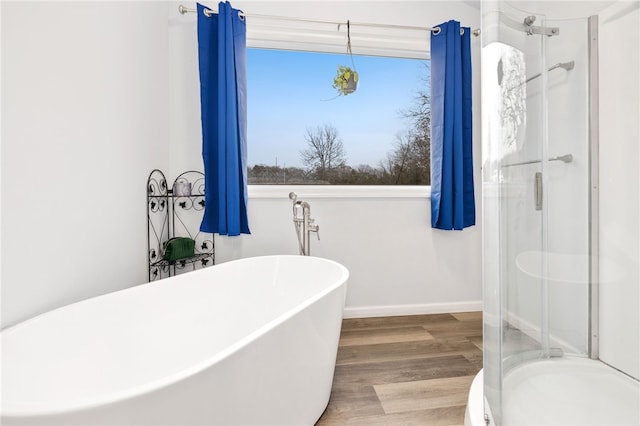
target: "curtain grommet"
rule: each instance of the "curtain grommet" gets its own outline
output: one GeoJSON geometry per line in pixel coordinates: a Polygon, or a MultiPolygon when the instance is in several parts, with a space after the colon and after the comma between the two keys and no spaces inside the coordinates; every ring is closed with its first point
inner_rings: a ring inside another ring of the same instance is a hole
{"type": "Polygon", "coordinates": [[[432,29],[432,34],[435,35],[439,35],[441,32],[441,28],[439,27],[435,27],[437,28],[432,29]]]}

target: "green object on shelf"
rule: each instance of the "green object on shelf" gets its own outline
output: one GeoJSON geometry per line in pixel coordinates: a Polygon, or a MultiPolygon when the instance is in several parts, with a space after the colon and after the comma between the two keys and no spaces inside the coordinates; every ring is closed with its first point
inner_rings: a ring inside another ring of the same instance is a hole
{"type": "Polygon", "coordinates": [[[163,259],[173,263],[177,260],[193,257],[195,254],[195,242],[193,239],[186,237],[175,237],[166,241],[163,245],[163,259]]]}

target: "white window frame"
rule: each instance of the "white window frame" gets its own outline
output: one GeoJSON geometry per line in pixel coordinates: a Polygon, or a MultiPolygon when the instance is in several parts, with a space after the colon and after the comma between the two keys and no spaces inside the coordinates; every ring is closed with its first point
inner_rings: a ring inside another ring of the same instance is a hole
{"type": "Polygon", "coordinates": [[[291,184],[271,185],[252,184],[254,185],[248,185],[248,194],[249,198],[261,199],[272,198],[288,198],[288,194],[293,191],[307,198],[430,198],[431,187],[424,185],[295,185],[291,184]]]}

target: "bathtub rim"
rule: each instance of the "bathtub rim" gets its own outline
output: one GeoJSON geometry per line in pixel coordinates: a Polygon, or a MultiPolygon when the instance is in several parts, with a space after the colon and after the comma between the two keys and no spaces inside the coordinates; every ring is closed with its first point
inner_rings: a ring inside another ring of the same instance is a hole
{"type": "MultiPolygon", "coordinates": [[[[340,277],[333,283],[282,314],[253,331],[214,355],[189,367],[159,379],[123,390],[108,394],[108,397],[101,396],[83,399],[77,399],[67,404],[61,404],[55,407],[37,402],[33,404],[11,404],[17,408],[9,407],[2,401],[0,413],[0,419],[50,416],[63,415],[71,412],[82,411],[118,403],[148,394],[194,376],[238,352],[252,342],[304,310],[314,303],[347,284],[349,272],[345,266],[331,259],[313,256],[287,255],[267,255],[242,258],[215,265],[212,267],[227,267],[231,264],[244,263],[261,259],[276,259],[289,258],[312,259],[325,263],[334,264],[341,272],[340,277]]],[[[20,328],[37,320],[41,320],[49,314],[80,303],[147,285],[169,285],[181,276],[175,276],[169,278],[150,282],[81,300],[43,313],[2,330],[0,334],[13,333],[20,328]]],[[[191,272],[189,274],[203,274],[212,271],[211,267],[191,272]]]]}

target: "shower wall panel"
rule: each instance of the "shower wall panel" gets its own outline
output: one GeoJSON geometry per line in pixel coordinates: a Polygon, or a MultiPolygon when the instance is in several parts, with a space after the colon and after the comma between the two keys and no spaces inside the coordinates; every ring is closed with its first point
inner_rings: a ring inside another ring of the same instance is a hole
{"type": "Polygon", "coordinates": [[[640,87],[638,77],[640,73],[639,43],[640,2],[621,2],[600,13],[600,204],[599,208],[600,228],[600,358],[607,363],[640,380],[640,253],[639,249],[640,233],[639,219],[640,165],[639,157],[640,125],[638,119],[640,115],[640,87]]]}

